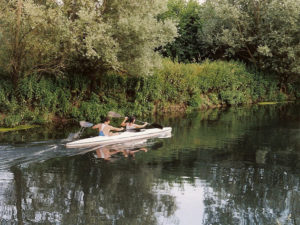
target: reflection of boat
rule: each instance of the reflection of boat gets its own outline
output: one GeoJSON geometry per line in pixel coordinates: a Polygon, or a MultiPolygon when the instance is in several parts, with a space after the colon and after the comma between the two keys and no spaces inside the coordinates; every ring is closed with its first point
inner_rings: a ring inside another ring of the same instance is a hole
{"type": "MultiPolygon", "coordinates": [[[[114,155],[120,153],[126,158],[130,157],[128,156],[135,158],[135,153],[139,152],[140,151],[146,152],[148,151],[147,148],[143,147],[132,149],[119,149],[121,148],[115,149],[111,147],[113,146],[104,146],[95,150],[94,155],[95,158],[99,159],[103,159],[107,161],[110,161],[114,155]]],[[[114,159],[116,159],[115,157],[114,159]]]]}
{"type": "Polygon", "coordinates": [[[157,128],[149,129],[143,129],[139,132],[124,132],[119,135],[109,136],[98,136],[90,138],[83,139],[72,142],[65,144],[69,148],[75,147],[73,148],[79,147],[97,145],[108,145],[126,142],[135,140],[153,138],[155,137],[162,138],[170,137],[171,135],[172,128],[170,127],[166,127],[162,129],[157,128]]]}

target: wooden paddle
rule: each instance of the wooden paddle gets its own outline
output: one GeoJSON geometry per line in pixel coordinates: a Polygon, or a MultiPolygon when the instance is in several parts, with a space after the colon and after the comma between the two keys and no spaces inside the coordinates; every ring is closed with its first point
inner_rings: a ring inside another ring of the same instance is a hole
{"type": "MultiPolygon", "coordinates": [[[[109,117],[115,118],[119,118],[124,117],[120,115],[120,114],[113,111],[109,111],[108,114],[109,117]]],[[[155,123],[153,123],[149,124],[149,125],[155,128],[163,129],[163,126],[159,124],[155,123]]],[[[136,120],[138,122],[145,123],[147,123],[139,120],[136,120]]]]}

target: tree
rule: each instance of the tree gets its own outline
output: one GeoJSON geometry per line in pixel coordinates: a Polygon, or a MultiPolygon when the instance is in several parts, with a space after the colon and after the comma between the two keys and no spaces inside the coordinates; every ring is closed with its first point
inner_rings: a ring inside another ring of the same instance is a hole
{"type": "Polygon", "coordinates": [[[0,56],[1,58],[0,67],[4,68],[4,72],[10,74],[14,85],[17,86],[20,77],[33,73],[49,73],[54,74],[62,71],[64,67],[65,57],[69,40],[66,36],[66,32],[65,25],[67,21],[60,10],[60,6],[56,3],[51,1],[42,3],[37,3],[31,0],[9,0],[0,2],[0,9],[2,12],[0,15],[0,40],[2,44],[0,47],[0,56]]]}
{"type": "Polygon", "coordinates": [[[126,72],[130,74],[141,75],[149,74],[158,61],[158,55],[154,52],[155,48],[173,40],[176,33],[175,25],[170,20],[158,21],[156,16],[166,10],[166,1],[154,0],[133,1],[115,0],[109,1],[87,0],[78,0],[74,1],[68,0],[57,1],[43,0],[7,0],[0,3],[0,40],[2,44],[0,48],[0,55],[1,59],[0,66],[5,72],[10,74],[15,86],[17,86],[19,78],[33,73],[57,75],[69,71],[80,68],[82,73],[89,75],[101,74],[103,71],[114,70],[126,72]]]}
{"type": "Polygon", "coordinates": [[[202,32],[202,24],[203,22],[201,14],[201,6],[197,1],[193,0],[186,1],[184,0],[169,0],[168,5],[168,11],[161,16],[162,19],[171,18],[177,21],[178,36],[175,38],[174,42],[168,44],[163,48],[161,49],[161,53],[165,56],[171,57],[174,61],[174,58],[180,62],[200,62],[205,56],[202,51],[203,45],[203,41],[199,37],[202,32]]]}
{"type": "Polygon", "coordinates": [[[201,37],[214,52],[222,52],[224,58],[232,58],[242,60],[253,65],[258,69],[276,73],[280,76],[282,88],[285,88],[285,84],[299,81],[300,73],[300,0],[266,0],[262,1],[252,0],[209,0],[204,4],[203,13],[205,20],[205,24],[203,27],[203,36],[201,37]]]}
{"type": "Polygon", "coordinates": [[[169,42],[172,42],[177,32],[175,25],[171,19],[159,20],[156,18],[167,10],[167,0],[112,0],[106,2],[106,6],[104,12],[104,19],[112,28],[113,37],[118,44],[119,48],[117,55],[117,57],[122,69],[133,75],[146,75],[153,70],[154,67],[158,66],[160,62],[160,58],[158,53],[153,50],[159,46],[163,46],[169,42]]]}

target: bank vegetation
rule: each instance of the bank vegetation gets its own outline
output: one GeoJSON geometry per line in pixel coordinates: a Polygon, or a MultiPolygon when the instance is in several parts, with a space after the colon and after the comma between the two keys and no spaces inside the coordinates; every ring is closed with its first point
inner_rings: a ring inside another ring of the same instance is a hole
{"type": "Polygon", "coordinates": [[[97,123],[109,111],[113,110],[126,115],[133,114],[139,116],[161,113],[256,103],[263,101],[282,101],[299,98],[300,52],[300,0],[285,0],[255,1],[207,0],[203,5],[196,1],[172,0],[133,0],[129,1],[119,0],[104,1],[94,0],[63,1],[37,0],[5,0],[0,3],[0,126],[11,127],[23,124],[40,124],[64,120],[71,121],[86,120],[97,123]]]}

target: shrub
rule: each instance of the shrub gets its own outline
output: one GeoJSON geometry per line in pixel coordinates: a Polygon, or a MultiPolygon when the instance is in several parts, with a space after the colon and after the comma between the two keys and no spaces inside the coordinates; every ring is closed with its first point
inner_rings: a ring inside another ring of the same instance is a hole
{"type": "MultiPolygon", "coordinates": [[[[242,63],[232,61],[228,62],[220,61],[206,61],[201,64],[192,63],[188,64],[173,62],[168,59],[164,59],[161,68],[155,70],[153,76],[143,77],[128,76],[116,73],[106,73],[91,81],[86,76],[76,74],[64,77],[48,77],[34,74],[21,79],[18,90],[14,90],[11,82],[2,78],[0,85],[0,112],[7,115],[0,123],[7,126],[13,126],[28,121],[35,123],[47,123],[56,115],[77,120],[87,120],[94,123],[98,122],[110,111],[115,111],[123,115],[135,115],[140,116],[158,111],[165,111],[200,108],[218,104],[237,105],[260,101],[284,101],[289,97],[278,89],[278,81],[273,78],[266,79],[264,75],[254,70],[250,70],[242,63]]],[[[287,89],[297,97],[297,88],[291,84],[287,89]]]]}
{"type": "Polygon", "coordinates": [[[208,93],[208,96],[210,100],[212,103],[212,104],[216,105],[220,103],[220,99],[219,101],[218,94],[216,93],[208,93]]]}
{"type": "Polygon", "coordinates": [[[196,94],[192,96],[188,102],[188,105],[195,108],[200,107],[204,104],[205,104],[205,100],[199,95],[201,94],[196,94]]]}
{"type": "Polygon", "coordinates": [[[8,115],[4,118],[3,123],[2,125],[6,127],[13,127],[18,125],[22,122],[22,118],[21,115],[17,114],[11,114],[13,115],[8,115]]]}

